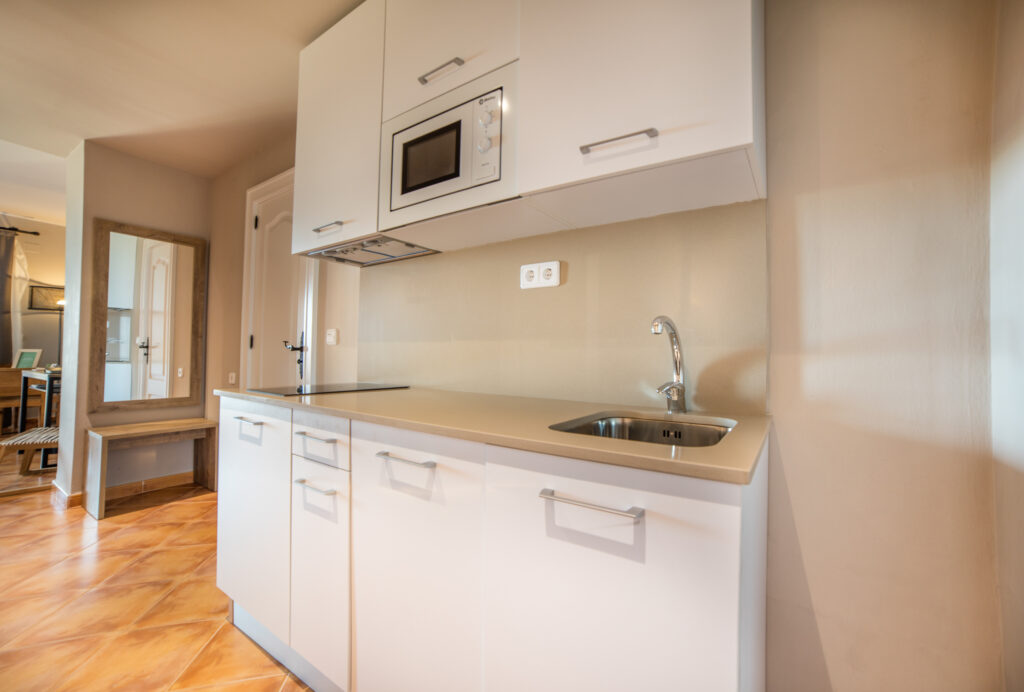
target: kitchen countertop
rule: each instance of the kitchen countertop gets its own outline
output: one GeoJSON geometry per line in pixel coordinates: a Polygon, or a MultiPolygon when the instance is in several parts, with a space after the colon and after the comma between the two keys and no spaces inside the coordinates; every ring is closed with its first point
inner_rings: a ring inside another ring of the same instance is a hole
{"type": "Polygon", "coordinates": [[[357,420],[529,451],[730,483],[745,484],[750,482],[767,436],[769,417],[753,415],[725,415],[700,412],[692,415],[720,417],[736,421],[736,427],[716,445],[705,447],[686,447],[598,437],[550,430],[549,425],[603,411],[629,412],[649,417],[670,419],[664,409],[449,391],[414,387],[410,389],[279,397],[238,390],[214,389],[214,395],[243,399],[344,417],[357,420]]]}

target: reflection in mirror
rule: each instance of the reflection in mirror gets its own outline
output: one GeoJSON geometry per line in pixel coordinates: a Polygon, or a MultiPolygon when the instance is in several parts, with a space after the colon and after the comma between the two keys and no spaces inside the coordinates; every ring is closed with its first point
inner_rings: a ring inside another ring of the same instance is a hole
{"type": "Polygon", "coordinates": [[[103,400],[107,402],[143,399],[158,399],[189,396],[192,327],[194,251],[192,247],[155,239],[115,232],[110,232],[107,298],[107,319],[103,400]]]}

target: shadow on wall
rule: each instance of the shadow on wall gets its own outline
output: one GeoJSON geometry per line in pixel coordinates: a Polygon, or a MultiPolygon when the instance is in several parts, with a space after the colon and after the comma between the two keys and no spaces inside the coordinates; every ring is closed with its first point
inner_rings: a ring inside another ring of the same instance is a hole
{"type": "Polygon", "coordinates": [[[695,409],[716,412],[743,411],[760,411],[763,406],[763,400],[750,394],[757,389],[750,386],[747,378],[758,378],[762,383],[765,378],[766,363],[763,350],[749,349],[731,353],[708,364],[699,374],[696,388],[690,395],[690,399],[695,409]],[[704,392],[713,392],[711,397],[704,392]]]}

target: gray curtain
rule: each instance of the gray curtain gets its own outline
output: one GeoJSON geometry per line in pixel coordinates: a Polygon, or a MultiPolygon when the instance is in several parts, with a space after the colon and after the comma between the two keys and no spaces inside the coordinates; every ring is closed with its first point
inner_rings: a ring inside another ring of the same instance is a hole
{"type": "Polygon", "coordinates": [[[11,364],[13,355],[13,335],[11,309],[12,293],[12,275],[14,260],[14,243],[15,235],[8,231],[0,231],[0,367],[7,367],[11,364]]]}

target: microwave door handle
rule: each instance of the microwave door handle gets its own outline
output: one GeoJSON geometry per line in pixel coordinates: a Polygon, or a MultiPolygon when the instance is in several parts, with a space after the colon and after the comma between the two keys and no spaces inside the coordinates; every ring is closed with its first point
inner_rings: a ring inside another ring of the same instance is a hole
{"type": "Polygon", "coordinates": [[[430,77],[445,68],[453,64],[459,67],[463,66],[466,62],[460,57],[456,56],[435,68],[430,70],[417,78],[419,83],[424,86],[428,85],[430,82],[430,77]]]}

